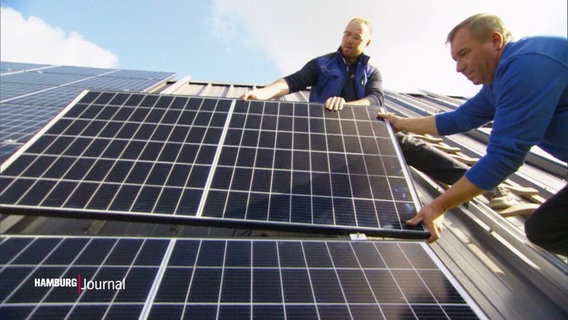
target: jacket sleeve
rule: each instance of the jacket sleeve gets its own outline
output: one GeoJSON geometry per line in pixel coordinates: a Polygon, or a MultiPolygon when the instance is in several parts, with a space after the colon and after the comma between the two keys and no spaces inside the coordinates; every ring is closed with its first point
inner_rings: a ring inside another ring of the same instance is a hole
{"type": "Polygon", "coordinates": [[[382,76],[379,70],[373,67],[368,77],[367,82],[365,88],[365,98],[370,101],[371,105],[380,106],[384,106],[384,93],[382,83],[382,76]]]}
{"type": "Polygon", "coordinates": [[[452,111],[442,113],[435,115],[436,127],[439,135],[449,135],[457,133],[466,132],[484,125],[491,121],[493,119],[495,111],[494,102],[489,87],[484,86],[478,94],[468,100],[456,109],[452,111]]]}
{"type": "Polygon", "coordinates": [[[317,58],[314,58],[307,63],[298,71],[285,77],[284,79],[287,83],[289,87],[290,93],[300,91],[305,89],[311,86],[316,82],[318,75],[319,69],[317,63],[317,58]]]}

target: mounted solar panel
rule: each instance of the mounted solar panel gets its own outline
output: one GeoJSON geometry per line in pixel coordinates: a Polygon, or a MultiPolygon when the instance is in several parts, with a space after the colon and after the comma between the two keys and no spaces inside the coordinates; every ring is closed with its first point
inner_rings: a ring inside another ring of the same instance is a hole
{"type": "Polygon", "coordinates": [[[173,77],[173,73],[80,67],[43,65],[1,62],[0,91],[0,131],[0,161],[4,160],[7,156],[24,143],[81,92],[85,89],[125,91],[143,91],[153,87],[169,78],[173,77]]]}
{"type": "Polygon", "coordinates": [[[372,235],[424,238],[427,234],[422,227],[405,226],[404,221],[414,215],[418,205],[407,171],[390,128],[382,121],[376,120],[374,109],[348,106],[341,112],[326,112],[321,104],[259,102],[131,93],[85,92],[2,166],[0,190],[1,212],[6,213],[61,215],[79,217],[161,221],[215,225],[343,233],[363,232],[372,235]]]}
{"type": "Polygon", "coordinates": [[[262,240],[186,239],[91,237],[15,237],[4,238],[0,244],[0,313],[6,319],[82,319],[86,318],[125,319],[415,319],[477,319],[485,317],[424,243],[406,242],[262,240]]]}

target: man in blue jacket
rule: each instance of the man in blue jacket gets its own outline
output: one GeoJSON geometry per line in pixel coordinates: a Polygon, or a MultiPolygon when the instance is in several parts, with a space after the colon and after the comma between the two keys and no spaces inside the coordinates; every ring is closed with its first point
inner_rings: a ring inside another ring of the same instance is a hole
{"type": "Polygon", "coordinates": [[[341,111],[347,100],[352,105],[360,105],[365,106],[374,105],[379,106],[384,103],[384,95],[382,85],[382,78],[378,69],[369,63],[370,57],[364,54],[363,50],[368,47],[371,42],[371,26],[367,20],[360,18],[354,18],[349,22],[344,31],[340,47],[337,51],[312,59],[299,71],[286,77],[279,79],[265,87],[247,92],[240,97],[246,100],[253,99],[266,100],[283,96],[289,93],[303,90],[311,86],[310,97],[310,102],[324,103],[326,109],[333,111],[341,111]]]}
{"type": "MultiPolygon", "coordinates": [[[[568,161],[568,42],[566,38],[556,37],[531,37],[512,42],[510,33],[505,29],[501,20],[493,15],[479,14],[468,18],[458,25],[449,33],[447,41],[451,46],[452,57],[456,62],[456,70],[464,75],[475,84],[484,84],[479,93],[455,110],[434,116],[414,118],[401,118],[388,114],[381,114],[377,116],[387,119],[397,131],[446,135],[468,131],[493,121],[487,152],[468,172],[449,189],[424,207],[406,223],[415,224],[422,222],[431,233],[429,241],[435,241],[440,233],[435,220],[448,210],[499,184],[518,169],[532,146],[536,145],[562,161],[568,161]]],[[[525,222],[525,232],[529,240],[552,252],[568,256],[568,186],[565,186],[533,213],[525,222]]]]}

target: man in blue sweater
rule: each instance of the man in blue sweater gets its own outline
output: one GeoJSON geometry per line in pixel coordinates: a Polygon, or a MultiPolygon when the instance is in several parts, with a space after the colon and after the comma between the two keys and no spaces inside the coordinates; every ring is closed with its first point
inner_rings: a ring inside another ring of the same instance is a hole
{"type": "MultiPolygon", "coordinates": [[[[518,169],[532,146],[536,145],[562,161],[568,161],[568,42],[566,38],[556,37],[531,37],[512,42],[510,33],[505,29],[501,20],[493,15],[479,14],[468,18],[458,25],[449,33],[447,41],[451,46],[452,57],[456,62],[456,70],[464,75],[475,84],[484,84],[479,93],[455,110],[434,116],[414,118],[401,118],[388,114],[378,114],[379,117],[387,119],[397,131],[446,135],[468,131],[493,121],[487,152],[468,172],[449,189],[424,207],[406,223],[415,225],[422,222],[431,233],[429,241],[435,241],[439,236],[439,229],[435,220],[448,210],[499,184],[518,169]]],[[[525,222],[525,232],[529,240],[552,252],[568,256],[568,186],[565,186],[533,213],[525,222]]]]}

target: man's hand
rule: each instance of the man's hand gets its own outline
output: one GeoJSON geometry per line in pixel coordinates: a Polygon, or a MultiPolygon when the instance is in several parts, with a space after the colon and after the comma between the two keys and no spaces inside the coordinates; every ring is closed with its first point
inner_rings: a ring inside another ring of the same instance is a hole
{"type": "Polygon", "coordinates": [[[245,100],[265,100],[265,98],[263,98],[262,91],[260,90],[250,90],[240,96],[240,99],[245,100]]]}
{"type": "Polygon", "coordinates": [[[325,101],[324,105],[325,109],[329,110],[330,111],[341,111],[346,103],[345,99],[341,97],[330,97],[325,101]]]}
{"type": "Polygon", "coordinates": [[[435,116],[431,116],[417,117],[407,118],[399,117],[391,113],[377,113],[377,117],[385,120],[389,122],[394,130],[398,132],[402,131],[406,132],[410,132],[418,134],[428,134],[436,136],[439,134],[436,127],[436,120],[435,116]]]}
{"type": "Polygon", "coordinates": [[[286,81],[282,78],[281,78],[264,87],[248,91],[241,95],[239,99],[246,100],[268,100],[281,97],[289,93],[289,87],[286,81]]]}
{"type": "Polygon", "coordinates": [[[430,237],[426,240],[430,243],[436,241],[439,237],[441,230],[441,228],[437,219],[441,217],[444,213],[443,209],[438,207],[435,203],[436,202],[432,202],[422,208],[415,216],[405,222],[409,225],[418,225],[419,223],[423,223],[426,229],[430,232],[430,237]]]}
{"type": "Polygon", "coordinates": [[[394,130],[398,132],[398,131],[402,131],[402,127],[401,129],[400,122],[401,118],[392,113],[383,113],[379,112],[378,114],[377,112],[377,118],[386,120],[387,121],[391,124],[394,130]]]}
{"type": "Polygon", "coordinates": [[[431,202],[426,205],[412,218],[406,221],[407,224],[412,225],[418,225],[421,221],[430,233],[428,240],[430,242],[437,240],[441,229],[437,220],[440,217],[447,211],[469,200],[485,191],[479,188],[469,181],[466,176],[463,176],[447,190],[431,202]]]}

